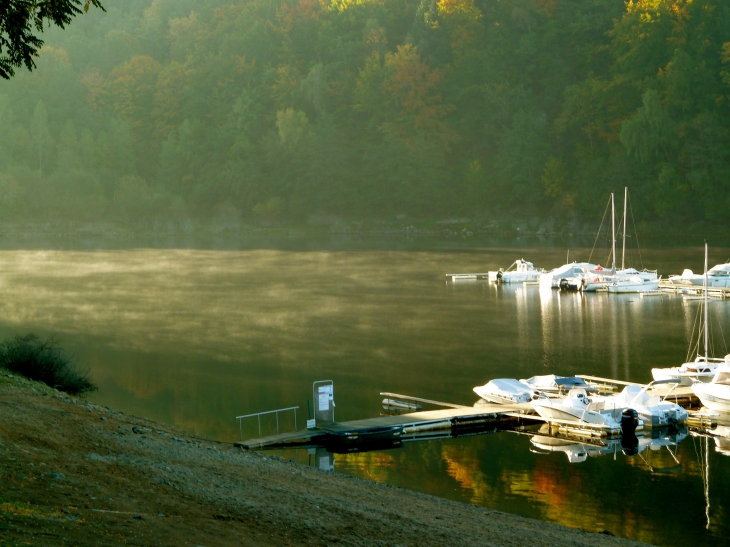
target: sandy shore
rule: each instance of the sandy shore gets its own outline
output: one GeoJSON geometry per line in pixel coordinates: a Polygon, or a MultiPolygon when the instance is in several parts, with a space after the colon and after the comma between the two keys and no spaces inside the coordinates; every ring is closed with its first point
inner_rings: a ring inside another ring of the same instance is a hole
{"type": "Polygon", "coordinates": [[[595,534],[432,497],[347,476],[327,473],[258,453],[249,453],[228,445],[189,437],[172,428],[98,406],[0,370],[0,545],[198,545],[202,546],[317,545],[467,546],[528,545],[532,547],[561,545],[588,546],[645,545],[601,534],[595,534]]]}

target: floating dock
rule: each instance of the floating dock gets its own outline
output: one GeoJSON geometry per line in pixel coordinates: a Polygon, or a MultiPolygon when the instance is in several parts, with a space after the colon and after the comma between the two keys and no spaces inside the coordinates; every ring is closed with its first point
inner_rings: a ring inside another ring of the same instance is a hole
{"type": "MultiPolygon", "coordinates": [[[[660,281],[658,285],[658,289],[663,292],[670,294],[681,294],[690,299],[695,298],[699,299],[703,297],[704,287],[690,284],[675,284],[668,281],[660,281]]],[[[730,288],[722,287],[708,287],[708,297],[715,298],[726,299],[730,298],[730,288]]]]}
{"type": "MultiPolygon", "coordinates": [[[[389,401],[414,401],[446,407],[439,409],[378,416],[373,418],[336,423],[316,423],[315,427],[240,441],[233,444],[244,449],[286,448],[322,446],[333,452],[346,452],[398,446],[406,441],[471,435],[500,430],[511,430],[524,424],[548,421],[535,413],[530,403],[504,405],[488,403],[481,401],[472,406],[453,404],[388,392],[383,392],[379,395],[390,397],[389,401]]],[[[660,384],[649,388],[647,392],[676,403],[688,409],[701,407],[690,386],[660,384]]],[[[579,422],[551,420],[550,427],[564,434],[571,434],[586,438],[609,437],[620,433],[600,426],[579,422]]],[[[638,383],[586,375],[578,375],[597,386],[600,392],[606,394],[615,393],[627,385],[646,386],[638,383]]],[[[686,425],[697,427],[714,427],[717,423],[715,416],[691,411],[686,425]]]]}
{"type": "Polygon", "coordinates": [[[669,294],[665,291],[660,290],[657,290],[653,291],[647,291],[641,292],[639,293],[641,298],[656,296],[666,296],[669,294]]]}
{"type": "Polygon", "coordinates": [[[483,431],[511,427],[522,419],[538,419],[529,403],[510,405],[487,404],[470,407],[464,406],[435,410],[424,411],[330,424],[318,424],[314,428],[251,439],[234,443],[238,447],[249,449],[276,448],[287,448],[317,444],[345,444],[350,443],[402,441],[417,435],[440,432],[451,432],[454,436],[476,430],[483,431]]]}
{"type": "Polygon", "coordinates": [[[488,273],[464,273],[462,274],[446,274],[447,281],[451,281],[454,282],[464,280],[482,280],[490,278],[488,273]]]}

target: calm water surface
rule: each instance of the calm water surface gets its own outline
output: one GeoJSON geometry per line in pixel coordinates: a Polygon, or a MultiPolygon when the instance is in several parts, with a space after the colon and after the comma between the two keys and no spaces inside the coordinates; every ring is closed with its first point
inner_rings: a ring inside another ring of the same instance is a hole
{"type": "MultiPolygon", "coordinates": [[[[649,381],[652,366],[674,366],[685,360],[699,304],[682,298],[541,292],[538,287],[496,287],[483,282],[445,283],[446,272],[485,272],[523,257],[546,269],[565,263],[566,250],[551,247],[390,249],[388,244],[350,246],[340,244],[305,250],[279,248],[231,250],[172,249],[0,251],[1,334],[33,332],[54,335],[88,367],[100,389],[89,398],[98,403],[171,424],[197,434],[226,441],[238,440],[236,415],[298,405],[301,428],[313,380],[334,380],[337,421],[377,416],[381,412],[379,391],[389,391],[464,404],[476,402],[472,388],[496,377],[527,377],[537,374],[590,374],[640,382],[649,381]]],[[[730,457],[715,449],[715,440],[689,435],[670,451],[663,447],[628,458],[617,449],[572,465],[564,453],[539,450],[526,435],[502,433],[408,444],[401,449],[335,456],[336,471],[513,513],[664,545],[717,544],[726,541],[730,528],[725,512],[730,508],[730,457]]],[[[688,267],[701,272],[702,247],[644,250],[642,262],[665,276],[688,267]]],[[[730,301],[711,302],[714,354],[728,353],[722,331],[730,343],[730,301]]],[[[727,260],[729,248],[712,248],[710,265],[727,260]]],[[[281,453],[302,462],[315,462],[304,450],[281,453]]],[[[570,259],[588,259],[588,247],[571,249],[570,259]]],[[[244,436],[257,435],[255,421],[245,425],[244,436]]],[[[270,433],[275,424],[264,421],[270,433]]]]}

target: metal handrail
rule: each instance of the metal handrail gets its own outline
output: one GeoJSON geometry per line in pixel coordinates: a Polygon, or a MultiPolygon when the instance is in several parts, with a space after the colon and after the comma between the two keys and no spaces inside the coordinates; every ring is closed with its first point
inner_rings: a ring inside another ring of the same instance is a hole
{"type": "Polygon", "coordinates": [[[278,413],[290,410],[294,410],[294,423],[295,431],[297,430],[297,426],[296,411],[300,406],[296,406],[294,407],[290,407],[268,411],[239,416],[235,418],[239,420],[239,431],[241,440],[243,440],[242,435],[242,419],[256,416],[258,421],[258,425],[259,437],[261,436],[261,430],[260,417],[263,415],[275,413],[276,414],[277,434],[279,433],[279,426],[278,413]]]}

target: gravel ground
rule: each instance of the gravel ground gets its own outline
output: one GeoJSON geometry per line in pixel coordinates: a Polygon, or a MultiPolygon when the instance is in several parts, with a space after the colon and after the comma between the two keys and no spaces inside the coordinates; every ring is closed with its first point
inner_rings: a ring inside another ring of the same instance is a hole
{"type": "Polygon", "coordinates": [[[561,545],[588,546],[646,545],[602,534],[595,534],[441,499],[342,475],[327,473],[262,454],[246,452],[228,445],[191,437],[172,428],[89,403],[33,382],[0,371],[0,545],[197,545],[201,546],[318,545],[459,546],[528,545],[532,547],[561,545]]]}

